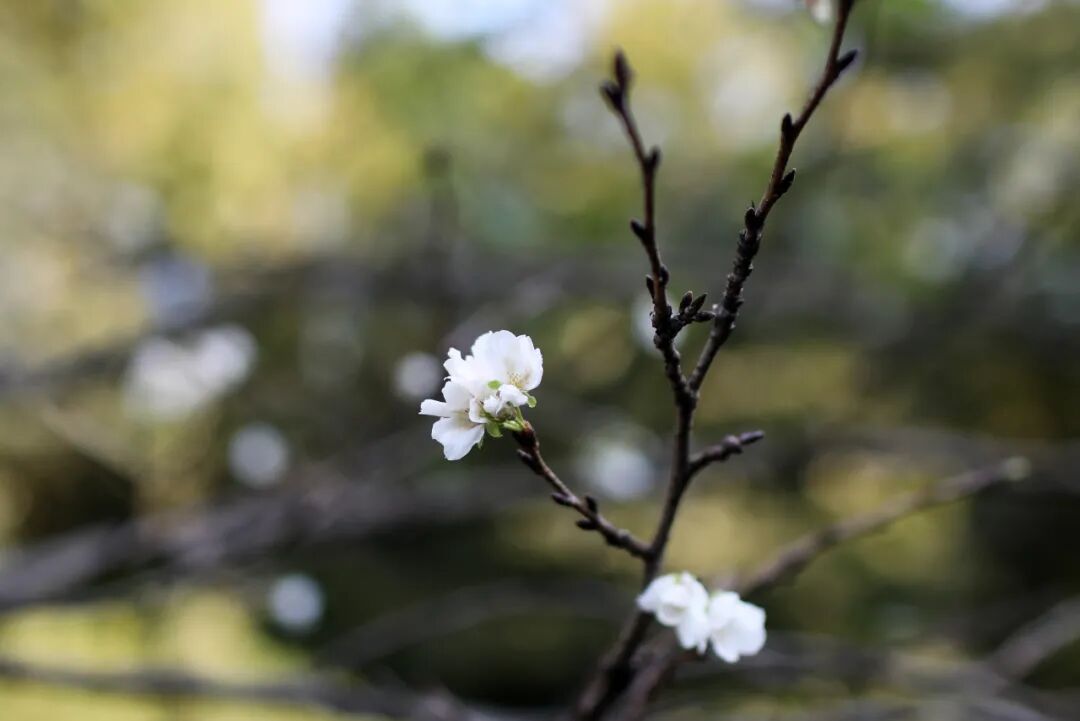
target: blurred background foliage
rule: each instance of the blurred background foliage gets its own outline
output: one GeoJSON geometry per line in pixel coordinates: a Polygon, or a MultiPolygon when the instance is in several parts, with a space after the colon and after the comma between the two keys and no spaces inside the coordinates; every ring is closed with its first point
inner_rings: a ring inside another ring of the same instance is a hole
{"type": "MultiPolygon", "coordinates": [[[[647,141],[661,144],[660,229],[675,290],[721,291],[744,207],[764,186],[782,113],[800,105],[829,37],[796,0],[509,0],[146,0],[0,2],[0,453],[0,535],[9,551],[88,528],[227,504],[307,485],[388,483],[464,499],[523,486],[532,500],[466,520],[432,518],[341,545],[278,543],[271,552],[204,573],[115,572],[43,607],[8,609],[0,617],[2,654],[77,667],[126,669],[163,664],[230,679],[320,668],[364,679],[447,689],[467,699],[508,706],[554,705],[566,699],[610,639],[635,590],[635,567],[578,530],[514,461],[509,442],[491,443],[458,465],[444,462],[416,405],[439,389],[442,353],[494,327],[533,335],[548,366],[532,417],[555,468],[602,498],[618,522],[643,532],[653,524],[672,411],[649,334],[643,258],[625,223],[640,201],[631,155],[596,91],[614,46],[623,46],[639,73],[634,99],[647,141]],[[374,624],[407,608],[431,622],[366,647],[374,624]]],[[[1080,4],[1015,0],[862,0],[848,43],[865,51],[855,71],[834,90],[795,151],[800,180],[772,217],[738,330],[704,389],[697,442],[760,426],[767,441],[702,477],[677,529],[668,565],[708,575],[749,566],[782,541],[949,473],[1022,452],[1033,460],[1034,478],[1023,487],[922,516],[822,560],[796,583],[764,598],[773,632],[798,631],[954,659],[978,659],[1023,623],[1079,591],[1080,457],[1080,209],[1074,197],[1080,175],[1080,4]]],[[[326,713],[206,702],[138,700],[0,681],[3,719],[321,719],[326,713]]],[[[710,710],[807,706],[874,691],[825,678],[790,682],[782,694],[717,675],[695,681],[694,701],[710,710]]],[[[1050,688],[1080,686],[1080,648],[1073,644],[1033,670],[1029,683],[1050,688]]],[[[692,331],[682,349],[692,355],[704,336],[692,331]]]]}

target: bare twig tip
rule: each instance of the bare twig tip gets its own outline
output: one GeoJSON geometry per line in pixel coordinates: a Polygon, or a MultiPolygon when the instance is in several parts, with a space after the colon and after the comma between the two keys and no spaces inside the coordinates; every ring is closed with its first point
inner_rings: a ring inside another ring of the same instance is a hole
{"type": "Polygon", "coordinates": [[[680,301],[679,307],[680,313],[686,313],[690,307],[694,300],[693,292],[688,290],[682,297],[680,301]]]}
{"type": "Polygon", "coordinates": [[[616,50],[613,61],[613,75],[619,87],[624,90],[628,89],[633,79],[633,71],[622,48],[616,50]]]}

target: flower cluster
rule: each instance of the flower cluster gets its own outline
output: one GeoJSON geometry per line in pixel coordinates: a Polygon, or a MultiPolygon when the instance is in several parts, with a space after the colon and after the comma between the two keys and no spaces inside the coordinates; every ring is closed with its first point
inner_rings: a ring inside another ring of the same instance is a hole
{"type": "Polygon", "coordinates": [[[637,599],[637,605],[643,611],[653,614],[661,624],[674,628],[681,647],[704,653],[710,644],[715,654],[728,663],[735,663],[743,656],[754,655],[760,651],[765,641],[765,611],[759,607],[741,600],[738,594],[730,591],[716,591],[710,596],[705,587],[691,574],[684,572],[657,577],[637,599]]]}
{"type": "Polygon", "coordinates": [[[424,399],[420,407],[420,414],[438,417],[432,428],[432,438],[442,444],[446,460],[459,460],[484,439],[485,432],[497,438],[504,431],[522,431],[525,427],[522,406],[534,407],[537,401],[528,393],[539,385],[543,371],[543,358],[530,337],[503,330],[485,333],[475,341],[468,356],[463,356],[457,349],[451,348],[444,366],[449,375],[442,390],[443,400],[424,399]]]}

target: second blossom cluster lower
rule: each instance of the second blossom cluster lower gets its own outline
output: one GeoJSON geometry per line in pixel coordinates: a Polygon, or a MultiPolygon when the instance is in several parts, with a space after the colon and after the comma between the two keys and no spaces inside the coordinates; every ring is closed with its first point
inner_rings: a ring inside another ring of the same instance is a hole
{"type": "Polygon", "coordinates": [[[738,594],[730,591],[717,591],[710,595],[704,586],[690,573],[683,572],[657,577],[636,600],[641,611],[654,614],[660,624],[674,628],[680,645],[703,654],[710,645],[715,654],[728,663],[737,662],[741,657],[757,654],[765,644],[765,610],[742,600],[738,594]]]}

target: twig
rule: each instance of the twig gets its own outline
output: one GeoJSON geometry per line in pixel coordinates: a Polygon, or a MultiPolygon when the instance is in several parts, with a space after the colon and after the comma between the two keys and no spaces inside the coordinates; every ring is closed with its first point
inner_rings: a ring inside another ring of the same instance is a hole
{"type": "Polygon", "coordinates": [[[541,585],[519,581],[501,581],[462,588],[432,599],[426,599],[379,616],[337,637],[316,655],[322,664],[333,664],[356,670],[408,647],[498,619],[520,616],[545,615],[563,615],[599,621],[613,621],[612,614],[624,597],[624,590],[603,582],[574,581],[541,585]]]}
{"type": "Polygon", "coordinates": [[[408,491],[396,483],[367,484],[324,482],[302,489],[287,489],[276,493],[243,498],[219,507],[151,516],[118,525],[101,525],[76,531],[8,552],[0,572],[0,612],[38,604],[70,600],[110,575],[148,568],[160,568],[175,573],[196,573],[242,563],[287,548],[350,542],[405,526],[471,518],[496,511],[524,498],[520,487],[505,487],[496,493],[449,495],[445,493],[408,491]]]}
{"type": "Polygon", "coordinates": [[[157,669],[140,669],[132,671],[112,671],[78,670],[37,665],[9,658],[0,658],[0,677],[6,680],[71,688],[97,692],[129,694],[154,697],[189,697],[212,698],[272,705],[309,706],[353,714],[374,715],[430,721],[488,721],[510,718],[507,714],[470,709],[446,693],[412,694],[367,686],[360,687],[337,683],[319,677],[299,677],[257,682],[226,682],[198,676],[177,670],[157,669]]]}
{"type": "Polygon", "coordinates": [[[692,293],[687,293],[680,304],[680,313],[675,317],[667,298],[667,289],[670,279],[669,271],[663,263],[656,238],[655,201],[655,182],[661,154],[657,146],[646,151],[629,102],[629,96],[634,74],[623,52],[617,51],[614,57],[612,79],[603,83],[601,87],[602,95],[620,121],[628,138],[640,171],[643,197],[643,220],[632,219],[630,223],[631,230],[641,243],[648,258],[651,273],[646,278],[646,285],[653,303],[652,320],[654,331],[653,343],[663,356],[665,371],[679,404],[692,407],[696,400],[682,373],[680,355],[675,346],[675,339],[682,327],[698,314],[705,300],[705,295],[695,299],[692,293]]]}
{"type": "Polygon", "coordinates": [[[532,425],[527,424],[524,430],[512,434],[519,445],[518,456],[526,466],[548,483],[553,490],[552,500],[559,505],[574,509],[582,518],[576,523],[581,530],[597,532],[610,546],[624,550],[632,556],[647,560],[650,556],[650,548],[631,533],[614,525],[601,514],[598,503],[592,496],[587,495],[580,497],[569,488],[545,462],[540,452],[540,444],[532,425]]]}
{"type": "Polygon", "coordinates": [[[1018,630],[1003,643],[987,661],[987,666],[1009,679],[1020,679],[1028,675],[1045,660],[1080,638],[1080,597],[1074,597],[1061,602],[1037,619],[1018,630]]]}
{"type": "Polygon", "coordinates": [[[781,549],[772,559],[736,585],[743,596],[755,594],[788,580],[799,573],[814,560],[839,544],[877,532],[899,520],[926,509],[960,500],[1002,483],[1021,480],[1029,473],[1026,459],[1012,458],[990,468],[945,479],[904,497],[895,500],[872,512],[844,520],[801,538],[781,549]]]}
{"type": "Polygon", "coordinates": [[[734,329],[738,313],[743,303],[742,291],[753,269],[753,261],[760,248],[765,224],[771,209],[790,188],[795,180],[795,169],[788,170],[788,163],[798,138],[827,92],[858,55],[855,49],[840,55],[843,38],[855,0],[840,0],[827,59],[821,75],[798,117],[794,121],[789,113],[781,121],[779,146],[767,187],[757,205],[752,204],[744,214],[744,227],[740,233],[736,253],[721,302],[718,307],[709,336],[688,382],[694,392],[700,388],[718,351],[728,339],[734,329]]]}
{"type": "Polygon", "coordinates": [[[757,442],[764,438],[764,432],[758,430],[725,437],[720,443],[709,447],[695,454],[691,457],[687,471],[688,475],[692,477],[712,463],[725,461],[733,455],[741,454],[745,447],[757,442]]]}
{"type": "Polygon", "coordinates": [[[929,655],[896,649],[873,648],[826,636],[778,632],[769,634],[768,648],[757,656],[745,659],[735,666],[711,659],[686,671],[689,678],[701,678],[717,674],[734,675],[755,685],[791,684],[793,679],[803,676],[834,679],[863,688],[880,685],[924,698],[935,695],[993,697],[1004,698],[1023,705],[1032,713],[1068,716],[1066,709],[1076,710],[1069,698],[1054,692],[1036,689],[1004,677],[987,662],[929,655]]]}

